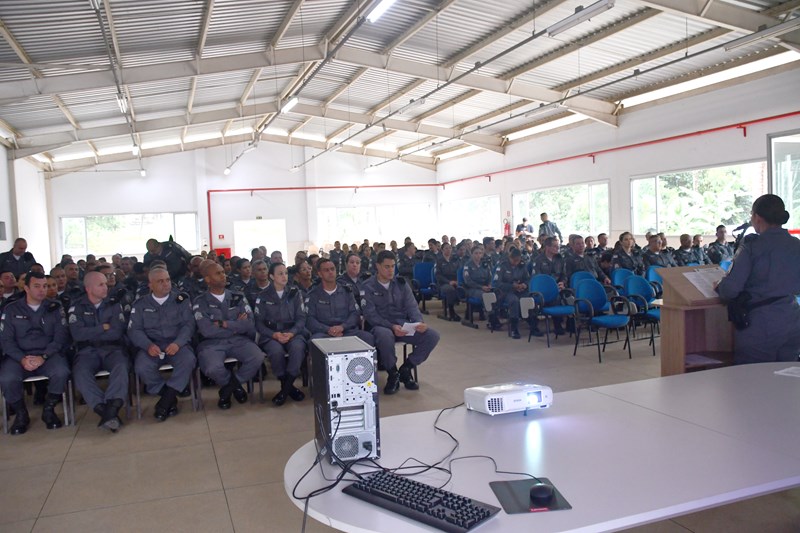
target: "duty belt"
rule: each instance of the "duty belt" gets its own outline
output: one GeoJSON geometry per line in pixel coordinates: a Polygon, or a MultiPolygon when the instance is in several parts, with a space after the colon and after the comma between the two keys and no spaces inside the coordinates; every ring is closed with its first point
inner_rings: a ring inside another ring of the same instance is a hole
{"type": "Polygon", "coordinates": [[[83,349],[88,347],[99,348],[107,347],[120,348],[122,343],[111,341],[79,341],[81,342],[76,342],[76,346],[79,351],[83,349]]]}
{"type": "Polygon", "coordinates": [[[296,322],[278,322],[266,321],[266,326],[270,329],[277,331],[282,331],[293,328],[296,322]]]}

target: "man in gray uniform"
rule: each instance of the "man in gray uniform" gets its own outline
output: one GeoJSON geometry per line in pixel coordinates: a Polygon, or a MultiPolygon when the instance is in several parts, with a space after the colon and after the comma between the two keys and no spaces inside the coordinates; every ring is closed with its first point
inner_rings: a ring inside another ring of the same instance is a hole
{"type": "Polygon", "coordinates": [[[59,302],[45,299],[46,281],[43,273],[29,272],[25,281],[25,297],[8,304],[0,318],[0,339],[5,357],[0,366],[0,383],[5,399],[15,410],[16,416],[10,431],[13,435],[25,433],[30,422],[23,396],[23,379],[33,376],[46,376],[49,381],[41,419],[49,430],[59,428],[63,425],[54,410],[64,391],[69,375],[69,368],[64,354],[69,342],[69,338],[64,311],[59,302]]]}
{"type": "Polygon", "coordinates": [[[108,286],[106,277],[101,272],[88,272],[83,280],[86,294],[74,301],[68,311],[69,329],[76,346],[77,351],[73,366],[75,385],[93,411],[101,417],[98,426],[116,432],[122,424],[118,414],[128,395],[128,378],[129,360],[123,349],[123,338],[126,327],[126,321],[121,304],[113,298],[108,298],[108,286]],[[108,386],[104,392],[97,383],[95,375],[100,369],[110,372],[108,386]]]}
{"type": "Polygon", "coordinates": [[[553,222],[548,220],[548,213],[541,213],[540,216],[542,223],[539,227],[539,236],[553,237],[557,236],[560,242],[564,242],[562,235],[557,225],[553,222]]]}
{"type": "Polygon", "coordinates": [[[0,254],[0,271],[9,271],[13,273],[18,279],[22,273],[27,273],[36,262],[34,256],[29,252],[27,252],[27,241],[23,238],[17,238],[14,242],[12,249],[6,252],[0,254]]]}
{"type": "Polygon", "coordinates": [[[368,332],[360,329],[360,314],[355,300],[361,296],[349,286],[338,284],[336,280],[336,268],[333,262],[329,259],[322,258],[317,262],[316,269],[321,282],[313,287],[306,298],[307,317],[306,328],[311,334],[311,339],[350,336],[356,336],[370,345],[374,345],[374,337],[368,332]]]}
{"type": "Polygon", "coordinates": [[[240,405],[247,401],[248,396],[242,385],[254,377],[264,361],[265,355],[254,342],[255,332],[255,324],[252,311],[243,293],[225,290],[227,280],[223,267],[211,260],[205,260],[201,267],[208,290],[195,299],[193,310],[201,340],[197,348],[199,365],[204,374],[220,385],[218,407],[222,409],[229,409],[232,404],[231,399],[232,395],[240,405]],[[240,365],[236,372],[227,369],[224,363],[225,357],[235,357],[240,365]]]}
{"type": "Polygon", "coordinates": [[[132,344],[139,350],[135,358],[135,371],[143,382],[148,393],[161,396],[155,407],[154,415],[160,422],[177,413],[177,396],[187,387],[196,362],[190,343],[195,330],[195,323],[188,294],[173,292],[169,274],[165,268],[152,268],[148,275],[151,293],[138,299],[133,305],[128,328],[128,336],[132,344]],[[166,381],[158,368],[164,364],[170,364],[174,368],[166,381]]]}
{"type": "Polygon", "coordinates": [[[528,284],[530,277],[527,268],[521,261],[521,252],[514,246],[510,251],[508,259],[500,264],[497,268],[493,279],[494,285],[499,291],[498,300],[503,302],[508,310],[509,322],[509,335],[515,339],[520,339],[520,334],[518,328],[520,316],[520,298],[527,295],[529,291],[528,284]]]}
{"type": "Polygon", "coordinates": [[[727,242],[727,228],[723,225],[721,225],[716,228],[716,240],[708,245],[707,250],[707,255],[713,264],[719,264],[723,261],[731,261],[733,258],[733,246],[727,242]]]}
{"type": "Polygon", "coordinates": [[[397,393],[401,382],[411,391],[419,388],[412,375],[412,369],[425,361],[438,343],[440,335],[425,324],[409,284],[402,278],[395,278],[395,255],[390,251],[384,250],[379,253],[377,259],[377,274],[363,283],[364,299],[363,311],[365,319],[371,324],[380,363],[388,372],[388,378],[384,390],[385,395],[397,393]],[[395,342],[404,342],[412,345],[414,349],[398,372],[396,364],[395,342]],[[413,335],[409,335],[402,329],[403,323],[415,323],[413,335]]]}

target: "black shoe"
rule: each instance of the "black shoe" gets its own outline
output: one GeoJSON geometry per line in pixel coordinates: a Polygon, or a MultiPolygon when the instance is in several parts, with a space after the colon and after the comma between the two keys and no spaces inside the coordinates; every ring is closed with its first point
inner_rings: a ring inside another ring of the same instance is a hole
{"type": "Polygon", "coordinates": [[[44,407],[42,413],[42,419],[48,429],[56,429],[61,428],[63,424],[59,417],[55,413],[55,408],[61,398],[60,395],[50,394],[48,393],[45,399],[44,407]]]}
{"type": "Polygon", "coordinates": [[[289,397],[294,401],[303,401],[305,398],[305,394],[299,389],[291,385],[291,386],[288,392],[289,397]]]}
{"type": "Polygon", "coordinates": [[[400,385],[400,381],[399,372],[392,372],[394,373],[389,373],[385,387],[383,392],[387,395],[391,395],[397,393],[400,385]]]}
{"type": "Polygon", "coordinates": [[[412,366],[404,364],[400,367],[398,375],[399,381],[403,383],[406,389],[411,390],[419,390],[419,384],[414,380],[412,370],[411,372],[412,366]]]}
{"type": "Polygon", "coordinates": [[[19,401],[15,403],[14,407],[16,415],[13,423],[10,429],[10,434],[15,435],[25,434],[30,423],[29,415],[23,399],[19,401]]]}
{"type": "Polygon", "coordinates": [[[282,406],[286,401],[287,397],[287,393],[282,390],[281,390],[271,399],[272,403],[277,406],[282,406]]]}
{"type": "Polygon", "coordinates": [[[541,337],[545,335],[540,331],[538,329],[534,329],[531,331],[531,335],[535,337],[541,337]]]}
{"type": "Polygon", "coordinates": [[[462,319],[463,318],[456,313],[451,313],[451,317],[450,320],[456,322],[460,322],[462,319]]]}
{"type": "Polygon", "coordinates": [[[103,420],[101,420],[102,427],[109,430],[114,433],[122,426],[122,422],[118,415],[119,411],[124,403],[122,399],[114,399],[106,402],[103,416],[103,420]]]}
{"type": "Polygon", "coordinates": [[[191,394],[191,390],[189,385],[187,385],[187,387],[177,395],[181,397],[181,398],[185,398],[190,396],[191,394]]]}
{"type": "Polygon", "coordinates": [[[509,334],[512,339],[520,339],[521,337],[519,332],[516,328],[509,333],[509,334]]]}
{"type": "Polygon", "coordinates": [[[105,415],[106,411],[106,403],[99,403],[93,408],[93,412],[95,412],[100,418],[100,419],[97,425],[98,428],[102,427],[106,419],[105,415]]]}
{"type": "Polygon", "coordinates": [[[481,321],[485,321],[486,319],[485,313],[482,309],[479,313],[479,320],[481,321]]]}
{"type": "Polygon", "coordinates": [[[219,390],[219,396],[218,407],[221,409],[226,410],[231,408],[232,404],[231,398],[232,392],[229,387],[225,386],[219,390]]]}
{"type": "Polygon", "coordinates": [[[178,411],[177,406],[177,401],[178,391],[170,387],[164,386],[161,392],[161,397],[155,406],[154,413],[154,417],[161,422],[165,421],[168,417],[177,415],[178,411]]]}
{"type": "Polygon", "coordinates": [[[243,387],[239,386],[240,387],[235,388],[232,393],[234,398],[239,404],[243,404],[247,402],[248,398],[248,393],[243,387]]]}

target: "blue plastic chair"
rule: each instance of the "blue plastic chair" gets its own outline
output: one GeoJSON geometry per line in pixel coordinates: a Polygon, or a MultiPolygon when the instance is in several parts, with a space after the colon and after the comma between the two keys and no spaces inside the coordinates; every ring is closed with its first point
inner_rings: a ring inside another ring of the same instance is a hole
{"type": "Polygon", "coordinates": [[[616,268],[611,273],[611,279],[612,285],[620,290],[624,290],[624,283],[626,279],[634,274],[631,270],[623,268],[616,268]]]}
{"type": "Polygon", "coordinates": [[[463,298],[466,303],[465,317],[462,320],[460,324],[477,329],[478,325],[474,323],[473,316],[474,311],[479,310],[483,308],[483,303],[482,299],[471,297],[466,297],[466,293],[464,289],[464,278],[463,273],[464,267],[462,266],[457,269],[457,282],[460,289],[464,291],[463,298]]]}
{"type": "Polygon", "coordinates": [[[531,321],[528,342],[530,342],[533,330],[533,321],[539,316],[545,316],[547,346],[550,347],[550,323],[550,319],[564,317],[572,317],[574,314],[574,305],[565,305],[561,300],[562,293],[559,291],[557,283],[551,276],[544,274],[540,274],[533,277],[529,283],[529,291],[534,300],[536,312],[533,317],[528,316],[531,321]],[[554,302],[559,302],[555,305],[546,305],[554,302]]]}
{"type": "Polygon", "coordinates": [[[732,264],[732,260],[724,260],[720,262],[719,266],[725,271],[729,271],[732,264]]]}
{"type": "Polygon", "coordinates": [[[652,346],[653,356],[655,356],[655,331],[656,325],[660,323],[660,309],[650,307],[651,302],[655,299],[656,294],[654,289],[650,282],[639,276],[632,276],[625,280],[625,291],[627,296],[631,302],[637,305],[638,311],[633,317],[635,323],[649,324],[651,333],[650,338],[650,345],[652,346]]]}
{"type": "Polygon", "coordinates": [[[579,282],[587,279],[591,280],[595,279],[594,275],[589,272],[585,271],[577,271],[572,274],[569,281],[569,287],[573,289],[576,287],[579,282]]]}
{"type": "Polygon", "coordinates": [[[434,283],[433,272],[435,264],[431,263],[420,262],[414,265],[413,270],[413,276],[412,283],[417,294],[419,294],[421,302],[421,313],[428,314],[425,301],[431,299],[438,294],[438,289],[434,283]]]}
{"type": "Polygon", "coordinates": [[[602,351],[604,351],[608,341],[608,332],[612,329],[617,330],[625,328],[626,340],[624,347],[628,347],[629,359],[632,358],[630,343],[629,329],[631,309],[628,299],[623,296],[613,296],[610,301],[603,286],[593,278],[579,282],[575,290],[575,315],[576,337],[573,356],[576,355],[582,329],[586,327],[589,334],[589,345],[593,344],[591,338],[592,328],[597,328],[597,337],[596,342],[598,353],[598,361],[602,364],[602,358],[600,344],[600,329],[606,329],[602,351]],[[599,310],[609,304],[613,314],[599,314],[599,310]]]}

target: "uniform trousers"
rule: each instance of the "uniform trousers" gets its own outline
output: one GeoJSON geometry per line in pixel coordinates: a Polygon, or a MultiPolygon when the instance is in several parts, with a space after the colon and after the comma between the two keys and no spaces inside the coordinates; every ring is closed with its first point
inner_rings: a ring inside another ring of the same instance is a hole
{"type": "Polygon", "coordinates": [[[196,358],[190,347],[185,345],[173,356],[166,355],[163,360],[158,356],[152,357],[145,351],[141,350],[137,353],[135,361],[135,372],[144,384],[148,394],[157,395],[165,385],[179,392],[184,390],[188,384],[196,364],[196,358]],[[159,370],[159,367],[166,364],[172,365],[173,369],[166,380],[159,370]]]}
{"type": "Polygon", "coordinates": [[[0,387],[7,402],[13,404],[23,399],[23,379],[35,376],[44,376],[49,379],[48,392],[55,395],[63,395],[70,373],[68,365],[64,357],[59,355],[50,357],[37,369],[33,371],[26,371],[19,362],[7,357],[0,363],[0,387]]]}
{"type": "Polygon", "coordinates": [[[743,330],[735,330],[734,337],[734,364],[741,364],[767,362],[796,362],[800,353],[800,311],[796,302],[788,304],[782,302],[757,308],[750,312],[750,326],[743,330]]]}
{"type": "Polygon", "coordinates": [[[261,349],[268,355],[273,372],[278,378],[282,378],[286,376],[296,377],[300,375],[302,362],[305,356],[306,344],[305,338],[301,335],[296,335],[288,343],[282,344],[274,339],[270,339],[261,345],[261,349]]]}
{"type": "Polygon", "coordinates": [[[456,305],[458,302],[458,296],[456,288],[449,284],[444,284],[439,286],[439,291],[444,304],[448,307],[456,305]]]}
{"type": "Polygon", "coordinates": [[[417,366],[425,361],[438,343],[440,338],[439,333],[429,327],[424,333],[416,332],[411,336],[406,336],[396,337],[391,329],[380,326],[375,326],[372,330],[375,340],[375,346],[377,349],[379,362],[383,368],[388,369],[396,368],[397,358],[395,352],[395,343],[400,342],[409,344],[414,347],[413,351],[407,358],[412,365],[417,366]]]}
{"type": "Polygon", "coordinates": [[[80,350],[76,356],[73,366],[73,373],[76,388],[83,396],[89,406],[93,409],[99,404],[115,399],[125,400],[128,396],[129,374],[129,359],[121,348],[99,348],[90,347],[80,350]],[[105,393],[97,382],[95,375],[100,370],[109,371],[108,384],[105,393]]]}
{"type": "Polygon", "coordinates": [[[240,362],[239,368],[235,372],[235,376],[239,383],[246,383],[255,376],[264,360],[264,354],[253,341],[241,336],[228,339],[202,341],[198,347],[198,359],[201,370],[219,386],[227,385],[231,381],[232,372],[225,367],[224,363],[225,357],[234,357],[240,362]]]}

